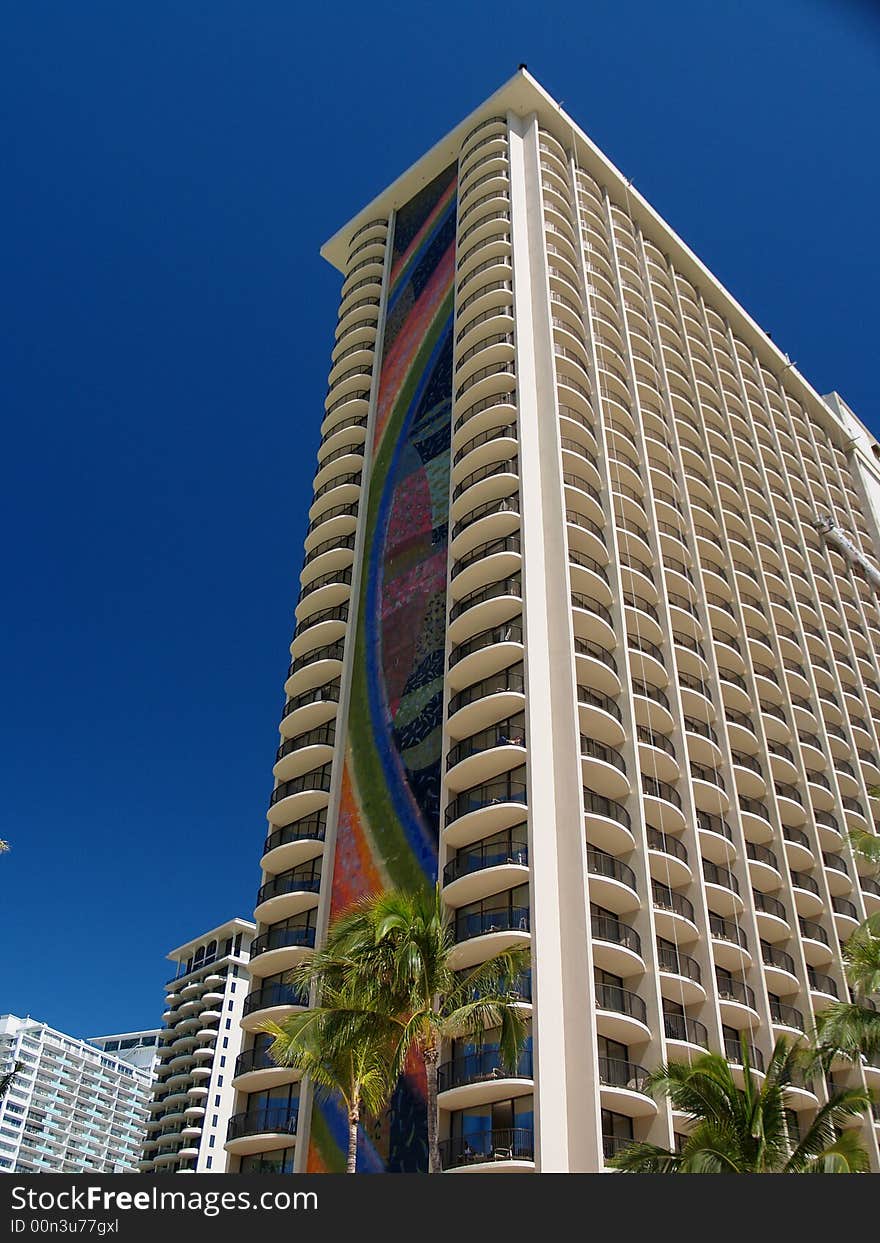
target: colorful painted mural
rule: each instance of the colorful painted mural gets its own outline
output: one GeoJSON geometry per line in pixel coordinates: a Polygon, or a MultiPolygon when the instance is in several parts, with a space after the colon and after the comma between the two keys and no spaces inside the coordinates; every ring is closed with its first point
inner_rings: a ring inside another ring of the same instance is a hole
{"type": "MultiPolygon", "coordinates": [[[[355,644],[331,896],[331,918],[363,894],[392,886],[432,885],[436,882],[439,832],[443,668],[445,647],[457,170],[453,164],[399,211],[395,217],[365,525],[365,561],[360,583],[354,638],[355,644]]],[[[374,1134],[363,1135],[357,1168],[367,1171],[410,1172],[427,1168],[424,1085],[415,1068],[401,1080],[389,1117],[374,1134]]],[[[344,1111],[324,1102],[313,1110],[309,1170],[344,1170],[346,1126],[344,1111]]]]}

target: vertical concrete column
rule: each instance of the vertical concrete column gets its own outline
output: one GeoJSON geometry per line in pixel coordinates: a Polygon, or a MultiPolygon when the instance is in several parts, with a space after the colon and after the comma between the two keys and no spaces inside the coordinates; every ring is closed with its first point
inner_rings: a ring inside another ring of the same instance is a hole
{"type": "Polygon", "coordinates": [[[601,1168],[598,1072],[595,1052],[583,810],[562,475],[540,187],[537,118],[509,115],[514,304],[520,449],[525,660],[527,686],[528,788],[531,893],[536,1159],[540,1172],[585,1172],[601,1168]]]}

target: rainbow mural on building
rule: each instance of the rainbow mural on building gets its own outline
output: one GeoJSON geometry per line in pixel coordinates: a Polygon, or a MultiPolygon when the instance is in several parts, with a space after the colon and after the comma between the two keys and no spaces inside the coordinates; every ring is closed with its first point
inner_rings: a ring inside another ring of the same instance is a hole
{"type": "MultiPolygon", "coordinates": [[[[457,178],[454,164],[399,210],[395,218],[365,524],[365,557],[358,597],[344,762],[331,891],[331,918],[364,894],[392,886],[434,885],[438,858],[443,675],[445,651],[457,178]]],[[[427,1169],[424,1085],[415,1067],[401,1079],[389,1117],[371,1134],[361,1134],[358,1171],[401,1172],[427,1169]]],[[[308,1170],[344,1171],[347,1136],[345,1113],[332,1102],[320,1102],[313,1108],[308,1170]]]]}

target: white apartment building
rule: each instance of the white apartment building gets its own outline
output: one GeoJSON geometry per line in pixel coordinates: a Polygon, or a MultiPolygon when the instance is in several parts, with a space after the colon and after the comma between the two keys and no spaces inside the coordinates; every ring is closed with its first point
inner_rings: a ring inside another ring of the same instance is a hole
{"type": "MultiPolygon", "coordinates": [[[[226,1144],[232,1170],[343,1169],[345,1117],[270,1062],[258,1025],[304,1005],[286,983],[288,970],[312,950],[332,916],[361,894],[385,885],[443,884],[462,970],[511,945],[531,947],[531,974],[517,983],[532,1031],[516,1074],[500,1073],[496,1046],[452,1042],[439,1069],[443,1162],[448,1171],[597,1171],[630,1138],[673,1146],[685,1123],[643,1091],[647,1069],[713,1048],[740,1066],[743,1034],[760,1069],[780,1034],[798,1038],[828,1001],[847,994],[840,947],[866,914],[880,910],[880,888],[851,853],[847,831],[880,823],[880,613],[876,585],[880,537],[880,446],[840,397],[823,398],[610,161],[526,71],[519,72],[333,236],[322,252],[343,276],[295,619],[262,865],[238,1097],[226,1144]]],[[[388,1117],[362,1135],[359,1170],[425,1169],[423,1087],[407,1079],[388,1117]]],[[[805,1086],[792,1093],[791,1127],[796,1130],[824,1100],[805,1086]]],[[[833,1072],[880,1088],[880,1067],[833,1072]]],[[[875,1122],[859,1121],[875,1169],[880,1168],[875,1122]]]]}
{"type": "Polygon", "coordinates": [[[247,989],[247,967],[255,924],[236,917],[172,950],[167,956],[176,966],[175,974],[166,984],[165,1010],[147,1128],[139,1169],[145,1173],[224,1173],[226,1159],[223,1146],[234,1097],[232,1084],[235,1062],[241,1043],[240,1021],[247,989]]]}
{"type": "MultiPolygon", "coordinates": [[[[117,1054],[101,1050],[88,1042],[66,1035],[37,1020],[8,1014],[0,1016],[0,1076],[19,1064],[20,1068],[0,1103],[0,1171],[10,1173],[136,1173],[146,1120],[151,1076],[150,1068],[136,1066],[117,1054]]],[[[157,1033],[131,1033],[145,1040],[157,1033]]]]}
{"type": "Polygon", "coordinates": [[[150,1072],[151,1077],[158,1063],[158,1054],[162,1029],[154,1029],[147,1031],[127,1032],[89,1038],[89,1043],[105,1052],[115,1054],[122,1060],[131,1065],[150,1072]]]}

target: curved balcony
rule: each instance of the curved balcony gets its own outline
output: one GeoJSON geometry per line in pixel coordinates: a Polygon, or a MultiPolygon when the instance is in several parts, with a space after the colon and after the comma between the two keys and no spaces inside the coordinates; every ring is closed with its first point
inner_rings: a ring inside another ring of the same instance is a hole
{"type": "Polygon", "coordinates": [[[451,575],[450,592],[453,600],[467,596],[484,586],[512,576],[520,570],[522,562],[520,538],[518,534],[511,534],[476,546],[458,560],[453,567],[451,575]]]}
{"type": "Polygon", "coordinates": [[[528,1172],[534,1170],[534,1132],[527,1128],[496,1128],[440,1141],[440,1154],[442,1170],[452,1172],[528,1172]]]}
{"type": "Polygon", "coordinates": [[[808,869],[814,867],[815,861],[809,839],[802,830],[789,827],[783,827],[783,835],[786,856],[790,866],[797,870],[808,869]]]}
{"type": "Polygon", "coordinates": [[[273,773],[280,783],[327,764],[332,760],[336,737],[335,719],[288,740],[278,746],[273,773]]]}
{"type": "Polygon", "coordinates": [[[648,727],[636,726],[639,765],[641,769],[649,772],[658,779],[671,783],[680,779],[681,773],[673,743],[667,736],[657,733],[648,727]]]}
{"type": "Polygon", "coordinates": [[[757,1026],[760,1021],[754,991],[743,980],[726,978],[717,974],[717,986],[722,1022],[738,1029],[757,1026]]]}
{"type": "Polygon", "coordinates": [[[635,873],[631,868],[613,855],[588,844],[587,849],[587,867],[590,897],[600,905],[619,914],[628,913],[638,908],[640,904],[635,873]]]}
{"type": "Polygon", "coordinates": [[[448,804],[445,815],[445,836],[448,845],[458,847],[511,826],[522,819],[522,809],[527,800],[525,768],[521,766],[496,779],[461,791],[448,804]]]}
{"type": "Polygon", "coordinates": [[[741,1041],[725,1036],[724,1041],[725,1055],[728,1061],[739,1068],[744,1066],[744,1058],[747,1057],[751,1070],[763,1075],[765,1066],[763,1055],[757,1047],[750,1042],[746,1042],[744,1053],[741,1041]]]}
{"type": "Polygon", "coordinates": [[[647,1041],[652,1038],[647,1022],[647,1008],[642,998],[637,994],[620,986],[596,982],[595,987],[595,1001],[597,1012],[597,1026],[599,1033],[628,1045],[647,1041]]]}
{"type": "Polygon", "coordinates": [[[682,809],[681,798],[677,790],[670,784],[643,773],[641,777],[642,793],[646,823],[663,832],[680,832],[684,830],[686,822],[682,809]]]}
{"type": "Polygon", "coordinates": [[[487,501],[464,514],[453,526],[450,554],[454,562],[473,552],[476,547],[492,541],[507,537],[519,529],[520,519],[518,496],[513,495],[487,501]]]}
{"type": "Polygon", "coordinates": [[[593,641],[574,635],[574,645],[577,681],[589,685],[593,690],[612,697],[618,696],[622,689],[615,658],[604,646],[593,641]]]}
{"type": "Polygon", "coordinates": [[[619,746],[624,741],[625,735],[621,722],[621,710],[613,697],[600,691],[592,689],[579,683],[577,687],[578,713],[581,731],[606,745],[619,746]]]}
{"type": "Polygon", "coordinates": [[[792,870],[790,874],[797,911],[799,915],[811,917],[821,914],[823,910],[823,903],[817,881],[807,873],[792,870]]]}
{"type": "Polygon", "coordinates": [[[489,726],[493,719],[511,716],[525,709],[525,685],[523,665],[519,662],[474,683],[453,694],[449,702],[448,729],[455,738],[474,733],[489,726]]]}
{"type": "Polygon", "coordinates": [[[843,837],[838,820],[827,811],[815,811],[813,817],[817,831],[820,847],[833,850],[839,848],[843,842],[843,837]]]}
{"type": "Polygon", "coordinates": [[[270,877],[258,890],[255,918],[262,923],[273,923],[299,913],[316,905],[321,882],[321,859],[302,864],[270,877]]]}
{"type": "Polygon", "coordinates": [[[709,928],[713,946],[714,961],[720,966],[730,971],[742,971],[751,966],[752,960],[745,931],[733,920],[727,919],[709,912],[709,928]]]}
{"type": "Polygon", "coordinates": [[[463,643],[477,634],[501,625],[522,612],[522,588],[520,576],[515,576],[480,589],[457,601],[450,609],[448,633],[450,642],[455,646],[463,643]]]}
{"type": "Polygon", "coordinates": [[[777,941],[788,939],[792,932],[786,909],[780,901],[772,896],[753,889],[753,897],[759,933],[764,940],[777,941]]]}
{"type": "Polygon", "coordinates": [[[290,1146],[297,1129],[298,1101],[237,1114],[230,1117],[227,1129],[226,1151],[241,1155],[290,1146]]]}
{"type": "Polygon", "coordinates": [[[255,977],[261,977],[278,974],[291,968],[308,956],[315,944],[316,930],[315,926],[300,925],[289,927],[274,927],[257,937],[252,944],[249,968],[250,974],[255,977]]]}
{"type": "Polygon", "coordinates": [[[774,852],[765,846],[746,840],[746,855],[749,862],[749,873],[751,881],[763,890],[776,890],[782,883],[782,879],[779,869],[778,859],[774,852]]]}
{"type": "Polygon", "coordinates": [[[844,897],[832,897],[832,905],[834,916],[835,928],[840,939],[845,941],[857,927],[860,921],[857,908],[854,903],[844,897]]]}
{"type": "Polygon", "coordinates": [[[440,1108],[448,1110],[470,1108],[494,1101],[510,1099],[532,1093],[534,1086],[531,1047],[526,1047],[521,1051],[515,1067],[509,1069],[503,1062],[499,1045],[493,1043],[484,1045],[467,1054],[453,1058],[438,1067],[438,1092],[440,1108]]]}
{"type": "Polygon", "coordinates": [[[794,1033],[798,1039],[806,1032],[804,1017],[801,1011],[772,997],[769,1000],[771,1020],[775,1027],[785,1029],[785,1033],[794,1033]]]}
{"type": "Polygon", "coordinates": [[[305,993],[291,985],[277,981],[266,983],[249,993],[244,1002],[241,1026],[246,1031],[258,1031],[266,1021],[280,1022],[308,1006],[308,997],[305,993]]]}
{"type": "Polygon", "coordinates": [[[693,1055],[700,1056],[709,1050],[708,1030],[702,1022],[678,1013],[664,1011],[663,1018],[666,1042],[674,1046],[668,1051],[675,1056],[683,1055],[686,1060],[690,1060],[693,1055]]]}
{"type": "Polygon", "coordinates": [[[806,962],[811,966],[822,966],[832,961],[833,955],[831,948],[829,935],[821,925],[814,921],[799,917],[798,922],[800,930],[802,945],[806,962]]]}
{"type": "MultiPolygon", "coordinates": [[[[452,964],[456,970],[471,966],[504,950],[527,947],[530,942],[530,912],[527,906],[515,905],[509,902],[491,906],[488,902],[475,911],[463,908],[456,911],[453,923],[453,934],[455,945],[451,953],[452,964]]],[[[499,894],[497,898],[503,898],[505,894],[499,894]]]]}
{"type": "Polygon", "coordinates": [[[590,595],[580,592],[572,592],[570,597],[573,613],[573,623],[576,636],[586,641],[593,643],[606,650],[612,650],[616,644],[613,616],[607,606],[590,595]]]}
{"type": "Polygon", "coordinates": [[[622,805],[584,787],[583,792],[586,835],[589,843],[613,855],[625,854],[634,849],[634,841],[629,814],[622,805]]]}
{"type": "Polygon", "coordinates": [[[278,785],[272,793],[268,815],[270,823],[277,827],[305,817],[328,803],[327,796],[331,788],[332,765],[325,765],[278,785]]]}
{"type": "Polygon", "coordinates": [[[593,955],[597,964],[617,975],[625,977],[644,971],[645,966],[641,951],[641,940],[637,932],[629,925],[612,916],[593,912],[591,916],[591,930],[593,941],[593,955]]]}
{"type": "Polygon", "coordinates": [[[657,1112],[657,1105],[647,1092],[648,1073],[646,1069],[625,1059],[611,1058],[600,1055],[598,1059],[598,1075],[601,1088],[601,1103],[603,1108],[609,1108],[631,1117],[653,1117],[657,1112]]]}
{"type": "Polygon", "coordinates": [[[749,798],[739,794],[737,800],[744,831],[751,841],[764,842],[772,839],[773,831],[769,808],[761,801],[749,798]]]}
{"type": "Polygon", "coordinates": [[[680,952],[675,944],[658,941],[656,951],[661,994],[670,1000],[683,1004],[699,1004],[706,1000],[705,990],[702,985],[700,966],[696,959],[680,952]]]}
{"type": "Polygon", "coordinates": [[[259,865],[267,872],[281,872],[321,853],[326,831],[326,815],[323,811],[316,814],[283,826],[272,831],[266,838],[263,845],[263,855],[259,865]]]}
{"type": "Polygon", "coordinates": [[[692,759],[688,762],[694,799],[698,811],[712,815],[724,814],[729,808],[730,802],[723,779],[716,768],[707,766],[692,759]]]}
{"type": "Polygon", "coordinates": [[[296,737],[334,717],[339,700],[340,682],[336,680],[302,693],[285,704],[280,724],[280,731],[285,740],[296,737]]]}
{"type": "Polygon", "coordinates": [[[301,1072],[287,1066],[280,1066],[270,1055],[267,1047],[255,1046],[238,1054],[235,1063],[233,1077],[233,1083],[238,1091],[251,1093],[266,1090],[299,1078],[301,1072]]]}
{"type": "Polygon", "coordinates": [[[813,968],[808,966],[807,970],[808,976],[808,981],[814,1004],[819,1009],[830,1000],[839,1000],[839,990],[836,981],[826,974],[818,972],[813,968]]]}
{"type": "Polygon", "coordinates": [[[626,767],[623,758],[618,751],[594,740],[586,734],[580,734],[580,745],[582,776],[585,786],[599,794],[614,800],[624,799],[630,793],[630,785],[626,775],[626,767]]]}
{"type": "Polygon", "coordinates": [[[462,478],[453,490],[450,517],[455,523],[469,512],[480,506],[510,496],[518,487],[519,481],[518,472],[519,466],[517,457],[511,457],[506,460],[489,462],[477,468],[462,478]]]}
{"type": "Polygon", "coordinates": [[[703,874],[707,897],[711,908],[715,913],[727,916],[737,916],[741,914],[744,907],[737,878],[729,869],[703,858],[702,862],[703,874]]]}
{"type": "Polygon", "coordinates": [[[762,960],[768,985],[773,991],[788,994],[795,992],[800,987],[793,957],[785,951],[770,943],[762,942],[761,947],[762,960]]]}
{"type": "Polygon", "coordinates": [[[685,844],[678,839],[648,825],[647,830],[648,849],[656,858],[649,858],[652,874],[673,887],[688,884],[693,880],[685,844]]]}
{"type": "Polygon", "coordinates": [[[526,823],[522,822],[498,841],[496,837],[459,850],[445,866],[443,872],[444,899],[450,907],[456,907],[485,898],[492,894],[528,881],[528,844],[526,823]]]}
{"type": "Polygon", "coordinates": [[[525,715],[521,713],[496,722],[490,726],[455,743],[447,754],[448,786],[452,793],[484,782],[523,763],[525,756],[525,715]]]}

